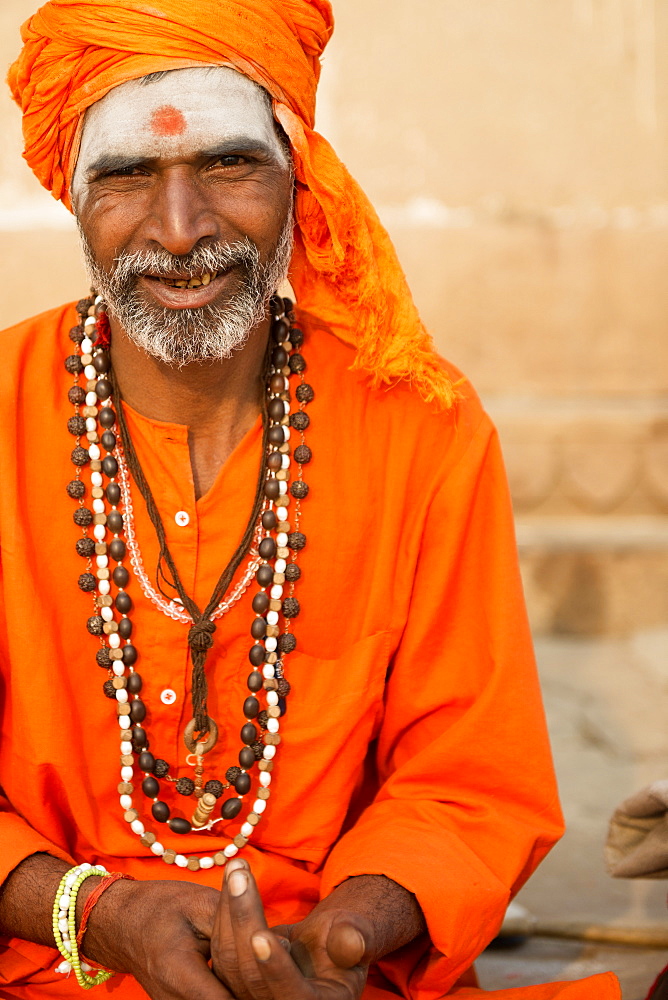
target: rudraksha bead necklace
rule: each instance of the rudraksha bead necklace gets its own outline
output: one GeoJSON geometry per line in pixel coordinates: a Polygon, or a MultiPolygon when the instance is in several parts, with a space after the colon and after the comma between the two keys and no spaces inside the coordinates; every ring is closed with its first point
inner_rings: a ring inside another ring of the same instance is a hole
{"type": "Polygon", "coordinates": [[[77,473],[66,489],[78,503],[73,519],[83,532],[76,544],[78,554],[86,560],[86,571],[79,576],[79,588],[93,596],[93,613],[86,624],[89,632],[100,639],[95,661],[108,674],[102,690],[116,705],[121,743],[120,804],[130,828],[153,854],[192,871],[223,864],[248,842],[269,800],[274,757],[281,740],[279,723],[291,687],[285,677],[285,657],[297,647],[290,623],[301,610],[293,591],[301,573],[297,557],[307,540],[300,530],[301,502],[309,492],[302,470],[312,457],[303,437],[310,420],[305,408],[315,395],[303,376],[307,365],[298,350],[303,341],[303,332],[293,325],[292,303],[277,296],[271,300],[271,341],[264,412],[263,458],[255,507],[241,545],[221,578],[207,608],[202,612],[183,589],[166,543],[160,517],[135,455],[121,406],[115,408],[109,327],[104,300],[94,294],[76,305],[81,323],[69,332],[77,350],[64,363],[75,381],[67,396],[75,409],[67,428],[77,441],[71,457],[77,473]],[[224,782],[213,777],[204,782],[205,756],[217,742],[217,726],[206,712],[206,680],[193,695],[193,719],[183,735],[194,777],[172,777],[169,763],[151,753],[145,727],[146,707],[141,698],[143,683],[137,668],[138,652],[133,642],[132,599],[127,590],[131,575],[124,564],[127,554],[144,595],[171,618],[190,625],[194,690],[196,661],[202,678],[205,655],[213,644],[214,620],[228,612],[255,579],[260,589],[253,595],[248,696],[244,701],[239,764],[228,767],[224,782]],[[163,845],[154,832],[148,831],[133,801],[135,770],[143,772],[142,793],[152,801],[152,817],[176,834],[213,830],[218,823],[235,820],[254,784],[252,772],[258,766],[252,808],[229,843],[209,857],[187,856],[163,845]],[[171,575],[171,583],[180,596],[171,599],[152,585],[144,569],[134,527],[130,471],[144,495],[171,575]],[[160,780],[171,781],[182,796],[196,798],[191,818],[172,814],[172,808],[160,797],[160,780]],[[223,597],[241,561],[250,548],[249,561],[244,575],[229,596],[223,597]],[[295,395],[300,408],[291,414],[289,377],[294,373],[301,379],[295,395]],[[298,472],[290,487],[291,431],[300,436],[293,456],[298,472]],[[86,506],[87,487],[83,477],[86,466],[90,471],[91,507],[86,506]],[[219,817],[214,815],[219,800],[228,789],[235,793],[223,801],[219,817]]]}

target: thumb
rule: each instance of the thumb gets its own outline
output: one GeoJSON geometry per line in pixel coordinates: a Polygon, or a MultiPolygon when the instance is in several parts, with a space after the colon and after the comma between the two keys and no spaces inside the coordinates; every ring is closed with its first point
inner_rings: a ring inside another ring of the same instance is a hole
{"type": "Polygon", "coordinates": [[[341,921],[333,924],[327,937],[326,948],[331,961],[340,968],[345,969],[361,964],[367,953],[368,943],[359,927],[348,921],[341,921]]]}

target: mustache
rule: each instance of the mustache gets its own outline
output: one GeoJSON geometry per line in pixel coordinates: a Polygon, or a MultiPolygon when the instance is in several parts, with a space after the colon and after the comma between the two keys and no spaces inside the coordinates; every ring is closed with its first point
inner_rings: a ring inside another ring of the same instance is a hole
{"type": "Polygon", "coordinates": [[[114,281],[125,284],[146,273],[159,277],[173,277],[177,275],[188,279],[206,272],[211,273],[225,271],[235,266],[241,266],[246,272],[250,272],[260,266],[260,254],[258,248],[249,238],[229,243],[221,241],[195,247],[186,255],[174,255],[161,248],[140,250],[133,253],[121,253],[115,260],[115,265],[111,276],[114,281]]]}

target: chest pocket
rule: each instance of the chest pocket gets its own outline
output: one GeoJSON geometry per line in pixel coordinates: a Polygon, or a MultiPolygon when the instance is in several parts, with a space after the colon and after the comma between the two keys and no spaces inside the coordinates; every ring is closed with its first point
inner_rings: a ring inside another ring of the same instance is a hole
{"type": "Polygon", "coordinates": [[[292,690],[287,701],[287,712],[281,720],[281,740],[272,774],[272,793],[266,814],[252,843],[278,853],[289,853],[291,858],[320,863],[338,836],[354,791],[362,778],[363,766],[369,744],[376,736],[382,719],[383,695],[389,652],[390,633],[383,631],[360,640],[335,659],[321,659],[296,652],[289,656],[289,678],[292,690]]]}

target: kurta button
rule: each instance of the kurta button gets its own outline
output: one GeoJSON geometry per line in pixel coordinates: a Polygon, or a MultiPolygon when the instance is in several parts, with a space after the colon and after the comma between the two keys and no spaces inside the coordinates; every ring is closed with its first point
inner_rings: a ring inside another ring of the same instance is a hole
{"type": "Polygon", "coordinates": [[[164,689],[161,693],[160,697],[163,704],[168,705],[172,705],[176,701],[177,697],[176,692],[171,689],[164,689]]]}
{"type": "Polygon", "coordinates": [[[188,525],[190,521],[190,515],[185,511],[178,511],[175,516],[175,521],[178,526],[184,527],[188,525]]]}

